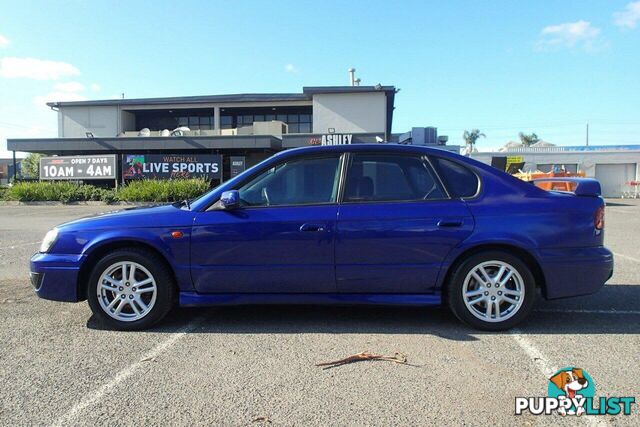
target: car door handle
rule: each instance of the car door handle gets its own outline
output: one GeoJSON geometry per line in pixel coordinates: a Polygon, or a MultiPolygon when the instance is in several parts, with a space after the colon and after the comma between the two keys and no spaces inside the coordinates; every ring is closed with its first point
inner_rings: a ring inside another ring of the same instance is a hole
{"type": "Polygon", "coordinates": [[[460,227],[464,224],[462,220],[446,220],[442,219],[444,220],[440,220],[437,224],[438,227],[442,227],[442,228],[446,227],[450,228],[455,227],[460,227]]]}
{"type": "Polygon", "coordinates": [[[302,232],[321,232],[325,231],[325,226],[321,224],[317,224],[307,223],[308,224],[303,224],[300,228],[301,233],[302,232]]]}

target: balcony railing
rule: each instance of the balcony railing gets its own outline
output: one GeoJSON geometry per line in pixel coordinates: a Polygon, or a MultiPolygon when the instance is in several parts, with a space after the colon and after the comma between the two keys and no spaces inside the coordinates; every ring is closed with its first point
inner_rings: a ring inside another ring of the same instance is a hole
{"type": "Polygon", "coordinates": [[[288,127],[286,123],[279,121],[271,121],[267,122],[255,122],[251,125],[228,129],[201,130],[197,129],[193,130],[183,127],[172,130],[165,129],[163,130],[153,130],[145,129],[138,131],[126,131],[118,136],[127,137],[176,137],[221,136],[250,135],[271,135],[280,136],[288,133],[288,127]]]}

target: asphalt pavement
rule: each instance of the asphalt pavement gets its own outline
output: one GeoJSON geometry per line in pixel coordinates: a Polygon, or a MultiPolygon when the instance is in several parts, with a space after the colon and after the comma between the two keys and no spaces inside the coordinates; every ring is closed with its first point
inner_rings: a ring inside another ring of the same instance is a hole
{"type": "MultiPolygon", "coordinates": [[[[515,396],[547,396],[548,377],[559,367],[580,366],[594,379],[597,396],[640,396],[640,374],[637,369],[640,346],[640,200],[610,200],[606,213],[606,244],[615,254],[616,272],[603,290],[592,296],[547,302],[540,300],[528,322],[507,333],[481,333],[462,325],[444,308],[276,306],[175,309],[160,326],[144,332],[117,332],[100,329],[86,303],[58,303],[37,299],[28,281],[28,260],[47,230],[60,222],[113,209],[105,206],[0,206],[0,425],[385,425],[464,424],[468,425],[557,424],[557,416],[514,416],[515,396]],[[387,355],[406,354],[408,365],[382,361],[359,362],[330,369],[317,368],[316,363],[339,359],[363,351],[387,355]]],[[[631,416],[566,418],[563,422],[573,424],[639,425],[640,411],[635,404],[631,416]]]]}

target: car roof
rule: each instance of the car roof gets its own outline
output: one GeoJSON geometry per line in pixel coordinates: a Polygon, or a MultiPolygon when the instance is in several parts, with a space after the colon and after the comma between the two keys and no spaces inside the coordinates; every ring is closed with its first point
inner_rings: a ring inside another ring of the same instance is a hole
{"type": "Polygon", "coordinates": [[[357,143],[355,144],[323,145],[308,146],[289,149],[278,153],[279,156],[297,155],[311,153],[336,152],[374,151],[383,151],[405,153],[443,154],[448,157],[450,154],[457,155],[442,149],[421,146],[393,143],[357,143]]]}

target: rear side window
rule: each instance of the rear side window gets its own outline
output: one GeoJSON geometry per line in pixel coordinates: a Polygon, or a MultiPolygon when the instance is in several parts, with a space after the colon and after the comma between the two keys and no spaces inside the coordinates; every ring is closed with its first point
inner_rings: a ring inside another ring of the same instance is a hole
{"type": "Polygon", "coordinates": [[[445,198],[444,192],[427,162],[423,158],[410,156],[382,154],[353,153],[347,172],[344,201],[349,202],[384,201],[405,201],[439,199],[445,198]]]}
{"type": "Polygon", "coordinates": [[[431,160],[447,188],[451,197],[472,197],[478,192],[479,182],[478,177],[468,168],[456,162],[446,159],[434,156],[431,160]]]}

